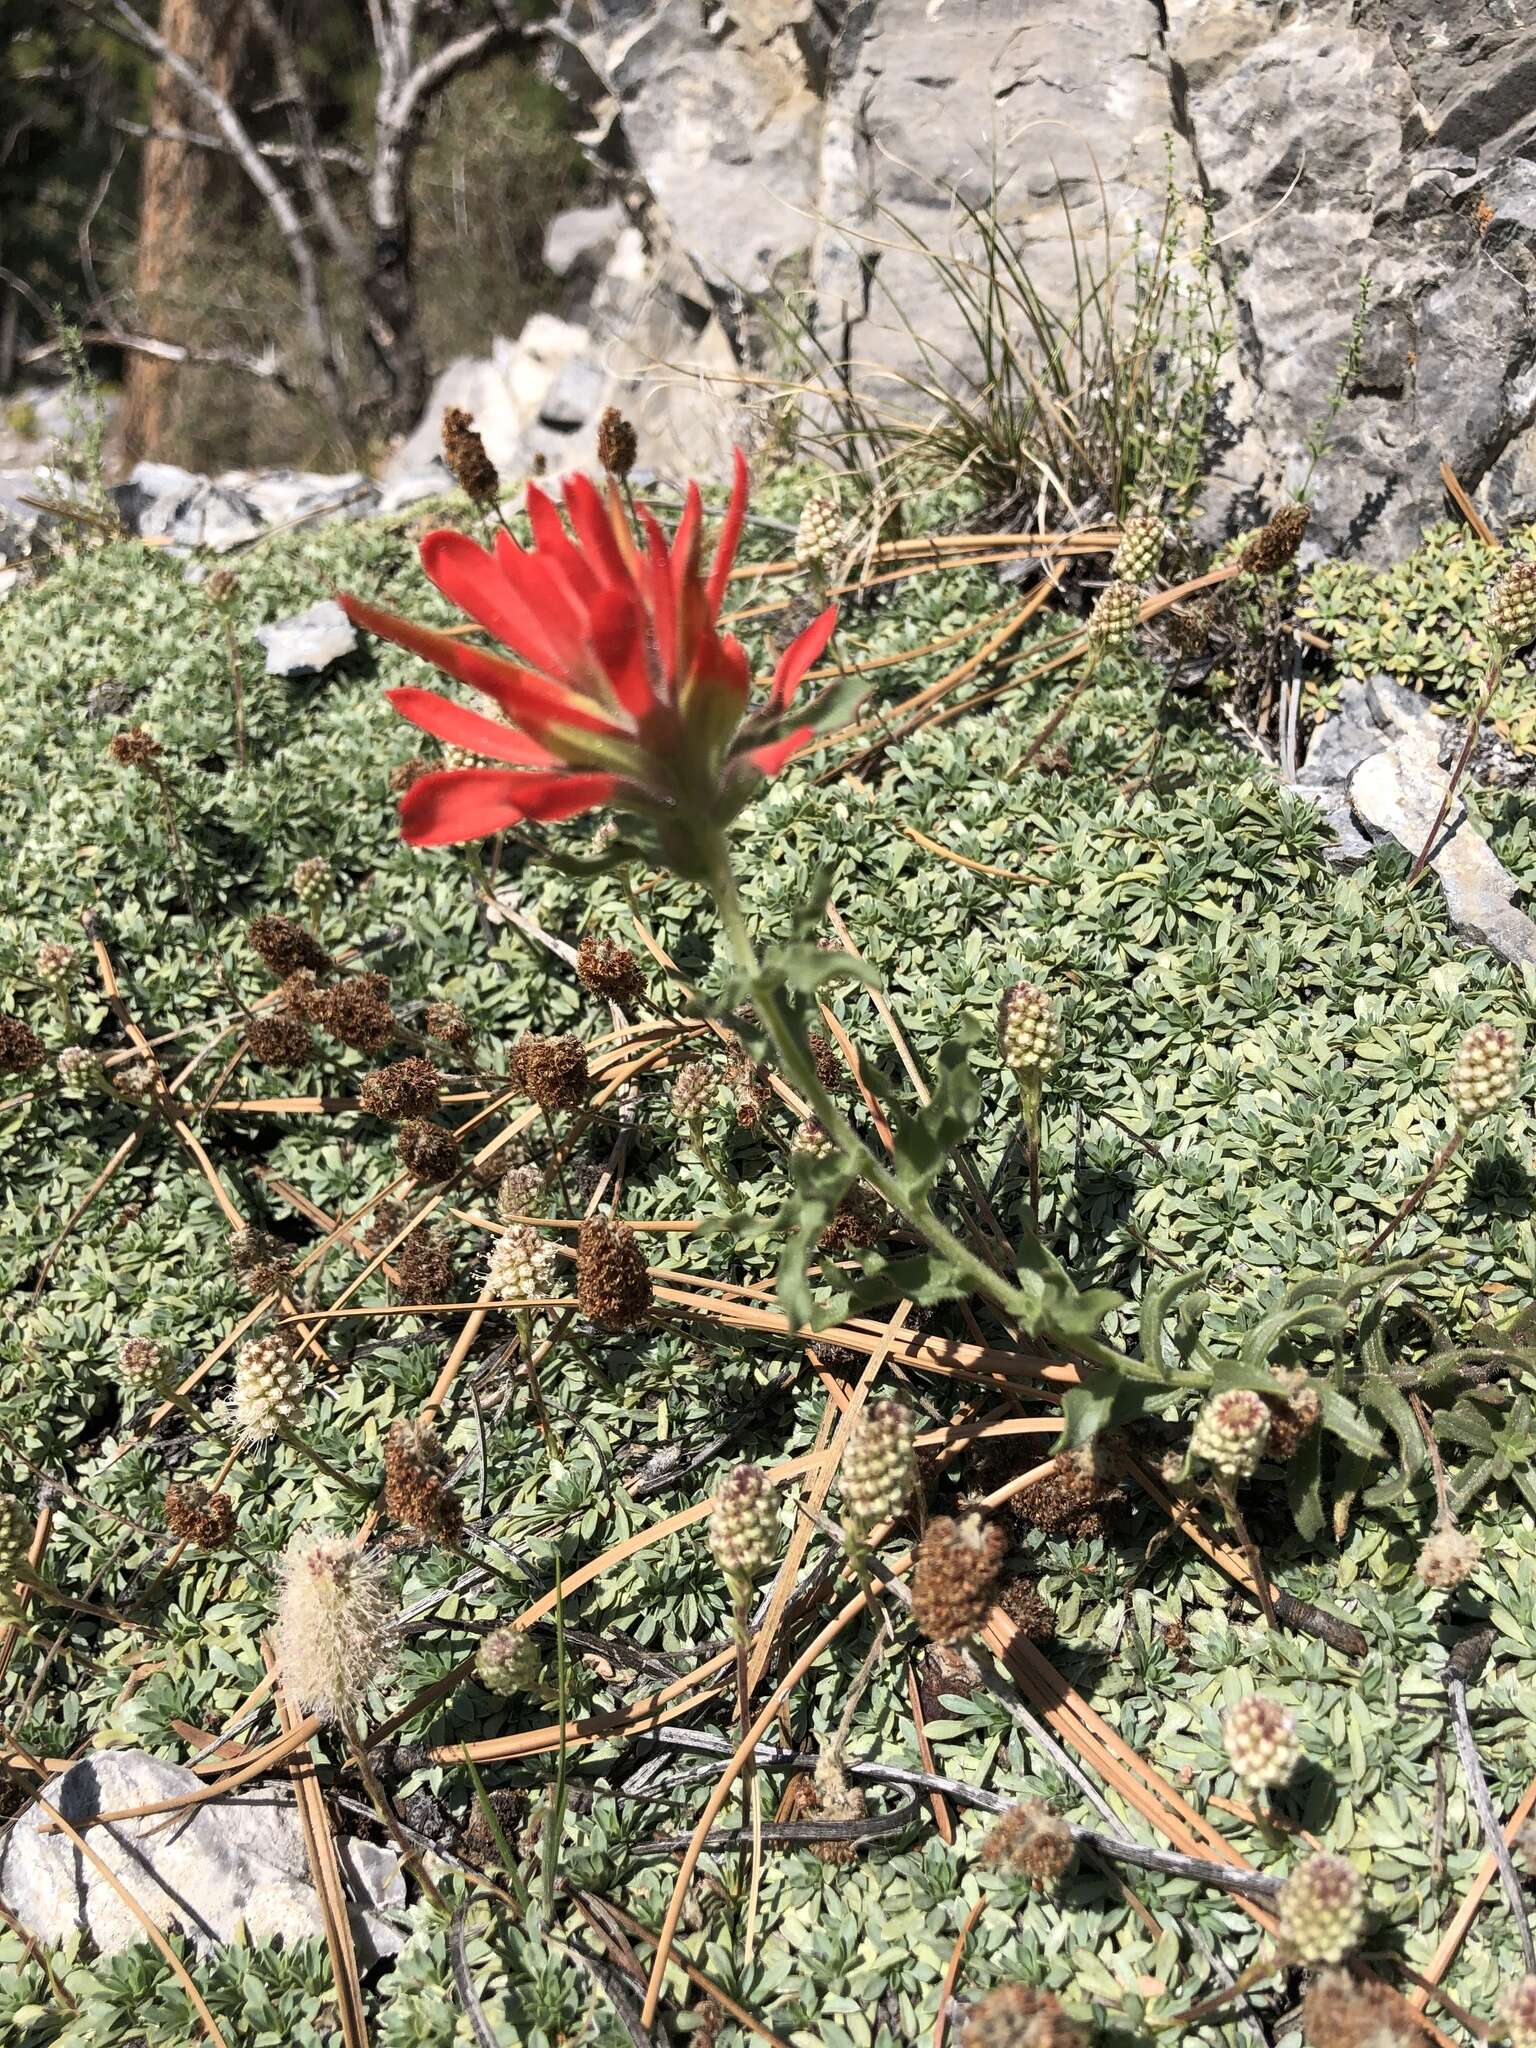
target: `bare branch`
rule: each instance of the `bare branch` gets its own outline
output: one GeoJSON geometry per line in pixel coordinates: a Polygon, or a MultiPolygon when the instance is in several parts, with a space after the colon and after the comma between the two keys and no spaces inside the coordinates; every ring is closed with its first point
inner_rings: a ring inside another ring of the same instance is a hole
{"type": "Polygon", "coordinates": [[[325,170],[309,96],[296,49],[287,29],[268,0],[246,0],[247,9],[267,41],[286,100],[298,167],[314,216],[337,258],[357,275],[365,264],[360,246],[338,211],[325,170]]]}
{"type": "MultiPolygon", "coordinates": [[[[224,137],[173,126],[154,126],[113,116],[109,118],[111,126],[134,139],[161,140],[231,154],[231,146],[224,137]]],[[[360,153],[342,145],[320,145],[316,151],[320,159],[356,176],[367,177],[370,166],[360,153]]],[[[299,161],[299,151],[295,143],[259,142],[254,145],[260,155],[274,162],[293,165],[299,161]]]]}
{"type": "MultiPolygon", "coordinates": [[[[101,326],[84,331],[81,338],[85,344],[120,348],[174,364],[184,364],[234,368],[275,385],[291,395],[299,395],[280,359],[271,350],[256,356],[233,347],[199,347],[136,334],[111,326],[101,326]]],[[[27,367],[59,354],[64,344],[57,338],[26,350],[17,360],[27,367]]],[[[0,270],[0,281],[11,282],[9,274],[0,270]]]]}

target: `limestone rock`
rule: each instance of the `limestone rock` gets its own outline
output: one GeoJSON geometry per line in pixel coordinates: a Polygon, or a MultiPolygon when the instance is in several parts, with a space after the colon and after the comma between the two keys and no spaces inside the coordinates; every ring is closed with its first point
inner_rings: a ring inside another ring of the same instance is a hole
{"type": "Polygon", "coordinates": [[[318,673],[355,650],[358,641],[354,627],[339,604],[328,598],[301,612],[254,630],[266,653],[265,673],[272,677],[318,673]]]}
{"type": "MultiPolygon", "coordinates": [[[[201,1952],[234,1938],[242,1922],[253,1935],[317,1936],[323,1927],[292,1798],[286,1790],[262,1787],[188,1809],[167,1826],[164,1814],[88,1830],[90,1846],[162,1930],[180,1929],[201,1952]]],[[[50,1806],[79,1830],[94,1813],[181,1797],[203,1788],[206,1781],[187,1769],[133,1750],[95,1752],[49,1783],[42,1798],[13,1825],[0,1856],[0,1897],[25,1928],[44,1942],[58,1943],[77,1930],[86,1932],[102,1953],[111,1954],[145,1938],[143,1927],[109,1884],[64,1834],[43,1832],[50,1806]]],[[[386,1914],[404,1902],[405,1890],[394,1853],[348,1837],[337,1845],[351,1904],[353,1935],[363,1967],[400,1949],[401,1937],[386,1914]]]]}
{"type": "MultiPolygon", "coordinates": [[[[1436,714],[1421,697],[1380,675],[1367,683],[1346,683],[1337,712],[1322,727],[1312,745],[1296,792],[1323,807],[1339,835],[1338,865],[1357,865],[1367,845],[1392,840],[1416,857],[1429,830],[1448,783],[1449,767],[1461,737],[1461,726],[1436,714]]],[[[1536,962],[1536,924],[1513,903],[1520,886],[1470,820],[1459,792],[1429,866],[1442,889],[1457,933],[1508,960],[1536,962]]]]}

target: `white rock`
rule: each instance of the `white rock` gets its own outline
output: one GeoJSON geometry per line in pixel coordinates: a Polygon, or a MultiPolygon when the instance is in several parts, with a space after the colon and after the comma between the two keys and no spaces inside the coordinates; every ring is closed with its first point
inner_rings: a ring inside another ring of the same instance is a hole
{"type": "MultiPolygon", "coordinates": [[[[55,1944],[83,1930],[106,1955],[145,1939],[144,1928],[111,1886],[63,1833],[44,1833],[50,1807],[70,1821],[159,1928],[183,1932],[201,1952],[234,1939],[243,1924],[253,1936],[318,1934],[322,1925],[292,1798],[285,1788],[255,1788],[169,1816],[163,1814],[86,1829],[84,1823],[95,1813],[178,1798],[206,1787],[197,1774],[139,1751],[105,1751],[89,1756],[49,1783],[40,1800],[15,1823],[0,1854],[0,1896],[21,1924],[40,1940],[55,1944]]],[[[399,1950],[402,1938],[385,1912],[404,1903],[405,1890],[395,1853],[344,1837],[337,1844],[351,1904],[352,1931],[362,1967],[399,1950]]]]}
{"type": "Polygon", "coordinates": [[[339,604],[328,598],[300,613],[254,629],[266,652],[265,672],[271,676],[287,676],[319,672],[355,650],[358,643],[354,627],[339,604]]]}

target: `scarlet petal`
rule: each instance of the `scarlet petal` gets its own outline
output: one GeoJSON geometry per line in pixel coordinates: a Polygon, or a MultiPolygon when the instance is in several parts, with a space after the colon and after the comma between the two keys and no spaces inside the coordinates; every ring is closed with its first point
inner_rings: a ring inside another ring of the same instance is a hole
{"type": "Polygon", "coordinates": [[[486,717],[433,692],[412,688],[399,688],[386,693],[393,708],[414,725],[446,743],[513,764],[542,767],[557,765],[558,757],[516,728],[486,717]]]}
{"type": "Polygon", "coordinates": [[[341,592],[337,601],[356,624],[417,654],[450,676],[490,696],[515,723],[535,735],[556,724],[623,738],[623,734],[612,722],[595,714],[588,703],[559,685],[447,633],[424,627],[341,592]]]}
{"type": "Polygon", "coordinates": [[[442,771],[424,776],[409,789],[400,806],[402,838],[415,847],[473,842],[523,820],[552,821],[568,818],[612,799],[620,787],[619,777],[604,774],[474,769],[442,771]]]}
{"type": "Polygon", "coordinates": [[[763,775],[770,778],[777,774],[787,760],[802,749],[813,738],[814,728],[802,725],[780,740],[750,750],[742,757],[760,770],[763,775]]]}
{"type": "Polygon", "coordinates": [[[614,590],[604,594],[594,603],[591,626],[591,641],[594,653],[621,706],[640,723],[658,707],[648,659],[646,617],[641,604],[631,592],[614,590]]]}
{"type": "Polygon", "coordinates": [[[838,607],[830,606],[786,648],[779,661],[773,678],[771,695],[774,706],[781,709],[788,705],[805,674],[814,665],[826,648],[838,620],[838,607]]]}
{"type": "Polygon", "coordinates": [[[521,658],[547,671],[558,667],[546,622],[511,578],[502,559],[486,551],[468,536],[452,530],[437,530],[424,537],[419,551],[426,575],[446,597],[521,658]]]}
{"type": "Polygon", "coordinates": [[[747,466],[742,451],[737,447],[733,452],[733,483],[731,497],[708,582],[707,595],[711,616],[718,616],[739,541],[745,515],[748,490],[747,466]]]}

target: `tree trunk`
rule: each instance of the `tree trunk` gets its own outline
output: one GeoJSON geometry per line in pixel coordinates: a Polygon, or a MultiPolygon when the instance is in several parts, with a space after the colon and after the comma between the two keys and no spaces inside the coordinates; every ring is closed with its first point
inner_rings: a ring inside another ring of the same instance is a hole
{"type": "MultiPolygon", "coordinates": [[[[229,177],[228,159],[218,151],[172,141],[149,139],[143,150],[135,287],[141,325],[148,332],[178,341],[178,294],[211,200],[229,177]]],[[[163,0],[158,23],[161,35],[222,94],[231,95],[241,60],[246,28],[242,0],[163,0]]],[[[175,459],[187,395],[186,373],[174,364],[135,354],[128,359],[122,429],[127,459],[175,459]]],[[[162,64],[156,76],[150,127],[207,130],[208,113],[162,64]]]]}

